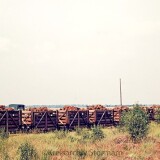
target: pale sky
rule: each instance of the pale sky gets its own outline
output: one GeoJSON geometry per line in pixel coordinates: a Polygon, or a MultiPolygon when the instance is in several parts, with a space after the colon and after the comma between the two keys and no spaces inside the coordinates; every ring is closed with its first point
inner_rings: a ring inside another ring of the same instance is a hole
{"type": "Polygon", "coordinates": [[[119,104],[119,77],[122,81],[123,104],[132,104],[136,102],[147,104],[160,104],[160,0],[78,0],[0,0],[0,96],[0,104],[20,103],[29,104],[119,104]]]}

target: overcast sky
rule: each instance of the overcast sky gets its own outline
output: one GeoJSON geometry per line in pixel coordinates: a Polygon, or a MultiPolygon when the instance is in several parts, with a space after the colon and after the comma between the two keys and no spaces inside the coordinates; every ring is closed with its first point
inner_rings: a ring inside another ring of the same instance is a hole
{"type": "Polygon", "coordinates": [[[0,0],[0,104],[20,103],[29,104],[111,104],[119,104],[119,78],[122,78],[123,104],[132,104],[136,102],[147,104],[160,104],[160,0],[59,0],[0,0]]]}

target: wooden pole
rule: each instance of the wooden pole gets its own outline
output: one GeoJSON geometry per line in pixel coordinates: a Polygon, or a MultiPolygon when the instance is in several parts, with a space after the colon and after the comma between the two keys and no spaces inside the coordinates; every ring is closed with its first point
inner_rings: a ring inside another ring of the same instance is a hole
{"type": "Polygon", "coordinates": [[[120,104],[122,107],[122,93],[121,82],[121,78],[120,80],[120,104]]]}

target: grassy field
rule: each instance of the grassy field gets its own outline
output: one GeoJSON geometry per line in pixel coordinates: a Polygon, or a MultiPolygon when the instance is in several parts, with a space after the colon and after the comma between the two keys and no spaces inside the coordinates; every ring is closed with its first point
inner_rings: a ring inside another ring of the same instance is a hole
{"type": "Polygon", "coordinates": [[[128,134],[120,132],[117,128],[111,127],[113,128],[101,128],[105,136],[102,140],[97,140],[93,138],[87,137],[93,131],[85,129],[75,132],[61,132],[63,131],[46,133],[34,134],[25,134],[9,135],[9,138],[5,139],[0,139],[0,159],[9,160],[16,160],[20,159],[20,152],[17,151],[21,144],[23,144],[27,142],[33,146],[38,157],[37,160],[73,160],[83,159],[86,160],[145,160],[160,160],[160,125],[155,123],[151,123],[149,133],[146,139],[139,143],[133,143],[130,139],[128,134]]]}

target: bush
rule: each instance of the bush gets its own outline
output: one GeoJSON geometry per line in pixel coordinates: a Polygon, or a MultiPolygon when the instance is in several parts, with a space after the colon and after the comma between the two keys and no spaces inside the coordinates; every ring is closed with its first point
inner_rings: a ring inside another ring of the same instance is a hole
{"type": "Polygon", "coordinates": [[[146,113],[137,105],[135,106],[134,106],[132,110],[123,113],[120,121],[120,127],[121,127],[123,131],[128,131],[128,132],[130,135],[132,140],[135,141],[143,139],[147,135],[149,127],[149,119],[147,113],[146,113]]]}
{"type": "Polygon", "coordinates": [[[100,140],[99,141],[103,139],[104,137],[105,139],[105,136],[103,132],[100,127],[101,126],[94,126],[92,129],[91,135],[91,139],[94,141],[100,140]]]}
{"type": "Polygon", "coordinates": [[[30,143],[26,142],[22,144],[21,144],[18,149],[18,151],[20,154],[20,160],[37,160],[38,158],[37,152],[36,151],[34,147],[34,145],[33,147],[30,143]]]}
{"type": "Polygon", "coordinates": [[[156,115],[154,117],[157,123],[160,124],[160,108],[158,108],[156,112],[156,115]]]}
{"type": "Polygon", "coordinates": [[[128,131],[128,128],[130,124],[129,125],[132,114],[132,110],[128,110],[130,111],[125,112],[127,111],[123,111],[121,115],[120,122],[118,127],[119,131],[126,132],[124,131],[128,131]]]}
{"type": "Polygon", "coordinates": [[[0,128],[0,138],[3,139],[9,138],[9,134],[5,131],[5,128],[0,128]]]}

